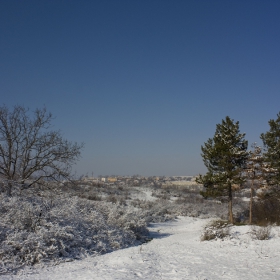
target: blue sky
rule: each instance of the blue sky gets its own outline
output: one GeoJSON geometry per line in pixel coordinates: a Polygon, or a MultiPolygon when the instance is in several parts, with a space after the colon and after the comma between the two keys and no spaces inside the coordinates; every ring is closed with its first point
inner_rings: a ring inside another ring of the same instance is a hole
{"type": "Polygon", "coordinates": [[[66,0],[27,1],[1,0],[0,5],[0,102],[11,108],[18,104],[34,109],[45,106],[56,117],[53,121],[54,129],[60,129],[64,137],[71,141],[84,142],[85,146],[80,161],[73,169],[77,174],[112,175],[193,175],[206,172],[201,157],[201,145],[214,135],[217,124],[228,115],[239,122],[241,132],[245,132],[249,143],[260,142],[259,135],[269,129],[268,120],[275,117],[280,110],[280,1],[175,0],[108,0],[76,1],[66,0]]]}

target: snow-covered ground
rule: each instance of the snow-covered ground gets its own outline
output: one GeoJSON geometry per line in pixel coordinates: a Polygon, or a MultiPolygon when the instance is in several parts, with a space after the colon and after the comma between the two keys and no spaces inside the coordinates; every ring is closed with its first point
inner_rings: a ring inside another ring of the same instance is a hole
{"type": "Polygon", "coordinates": [[[150,229],[153,240],[140,246],[132,247],[95,257],[89,257],[83,260],[60,264],[56,266],[33,270],[24,269],[19,275],[1,276],[0,279],[30,279],[43,280],[50,279],[55,280],[68,279],[98,279],[102,280],[121,279],[169,279],[232,279],[237,280],[248,279],[280,279],[280,245],[279,228],[273,228],[273,237],[269,240],[261,241],[252,239],[249,226],[231,227],[232,238],[224,240],[200,241],[200,236],[203,228],[209,220],[187,217],[181,217],[174,221],[163,223],[153,224],[150,229]]]}

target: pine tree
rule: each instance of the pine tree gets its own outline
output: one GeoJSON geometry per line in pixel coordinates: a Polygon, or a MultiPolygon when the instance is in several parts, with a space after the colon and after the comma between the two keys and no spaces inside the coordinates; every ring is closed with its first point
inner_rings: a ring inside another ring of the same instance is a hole
{"type": "Polygon", "coordinates": [[[216,125],[216,131],[213,138],[209,138],[201,148],[203,161],[208,170],[205,176],[200,175],[197,179],[198,183],[203,184],[206,190],[201,194],[205,197],[217,197],[225,195],[228,197],[229,221],[233,224],[232,201],[233,184],[241,184],[244,180],[242,173],[245,167],[248,156],[247,148],[248,143],[244,138],[245,134],[239,132],[239,121],[235,122],[227,116],[221,123],[216,125]]]}
{"type": "Polygon", "coordinates": [[[264,146],[265,151],[264,152],[265,170],[265,179],[268,185],[271,186],[279,187],[280,183],[280,111],[277,115],[277,119],[275,120],[272,119],[268,121],[270,127],[269,131],[265,133],[262,133],[260,137],[262,139],[264,146]]]}
{"type": "Polygon", "coordinates": [[[252,218],[253,212],[252,214],[253,202],[253,198],[254,190],[259,187],[262,183],[263,179],[263,159],[262,148],[255,143],[252,144],[252,149],[253,150],[249,151],[249,155],[246,166],[246,178],[250,183],[250,196],[249,217],[249,223],[252,224],[252,218]]]}

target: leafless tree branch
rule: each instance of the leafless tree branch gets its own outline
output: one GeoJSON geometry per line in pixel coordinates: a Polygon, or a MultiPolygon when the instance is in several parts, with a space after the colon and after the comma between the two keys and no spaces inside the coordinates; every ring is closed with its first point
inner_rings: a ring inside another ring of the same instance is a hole
{"type": "MultiPolygon", "coordinates": [[[[52,114],[47,112],[46,108],[35,110],[33,117],[30,117],[29,110],[21,106],[15,106],[11,112],[5,105],[0,108],[0,177],[10,182],[18,182],[30,186],[43,180],[59,180],[62,178],[69,178],[71,173],[71,167],[79,158],[83,144],[72,143],[62,138],[60,131],[51,131],[50,128],[52,119],[52,114]]],[[[7,194],[11,195],[12,184],[10,183],[7,190],[7,194]]]]}

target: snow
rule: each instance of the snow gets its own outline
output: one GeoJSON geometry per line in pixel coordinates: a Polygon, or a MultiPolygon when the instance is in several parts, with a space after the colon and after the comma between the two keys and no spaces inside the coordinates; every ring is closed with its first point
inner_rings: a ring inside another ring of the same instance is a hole
{"type": "Polygon", "coordinates": [[[108,280],[115,279],[191,279],[267,279],[280,279],[280,246],[279,227],[273,227],[273,237],[268,240],[254,240],[250,234],[251,228],[247,226],[231,226],[231,237],[223,240],[200,241],[200,237],[204,227],[212,219],[203,219],[188,217],[180,217],[174,221],[154,224],[149,227],[153,240],[145,244],[116,251],[102,255],[60,264],[56,266],[33,270],[23,269],[19,275],[3,275],[0,279],[28,279],[33,280],[84,279],[108,280]]]}
{"type": "Polygon", "coordinates": [[[153,196],[152,195],[153,191],[150,188],[146,187],[148,188],[142,187],[135,187],[133,188],[139,192],[135,193],[132,193],[131,196],[132,197],[135,199],[135,198],[148,201],[153,201],[157,200],[157,197],[153,196]]]}

